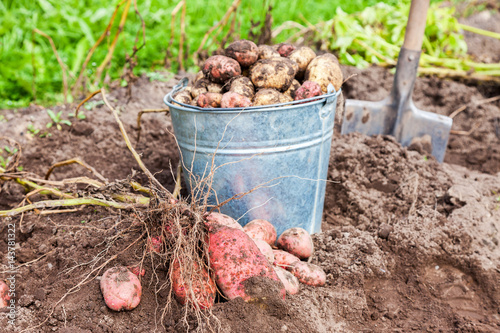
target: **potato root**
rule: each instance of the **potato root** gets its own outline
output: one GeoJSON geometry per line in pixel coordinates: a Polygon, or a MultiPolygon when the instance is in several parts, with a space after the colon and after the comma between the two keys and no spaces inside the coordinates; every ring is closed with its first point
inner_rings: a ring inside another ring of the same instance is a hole
{"type": "Polygon", "coordinates": [[[280,236],[277,241],[277,246],[281,249],[294,255],[300,259],[306,259],[310,257],[313,253],[314,248],[311,236],[305,229],[301,228],[292,228],[284,231],[280,236]]]}
{"type": "Polygon", "coordinates": [[[261,59],[280,58],[281,56],[274,48],[268,45],[260,45],[258,46],[259,54],[259,60],[261,59]]]}
{"type": "Polygon", "coordinates": [[[300,47],[295,50],[287,57],[298,64],[298,71],[296,75],[296,77],[301,78],[304,76],[306,69],[308,65],[316,56],[316,54],[311,48],[304,46],[305,47],[300,47]]]}
{"type": "Polygon", "coordinates": [[[274,265],[277,266],[287,269],[294,263],[297,261],[300,261],[300,259],[294,255],[285,251],[281,250],[273,250],[274,258],[275,258],[274,265]]]}
{"type": "Polygon", "coordinates": [[[142,287],[138,277],[126,268],[127,267],[119,266],[108,269],[101,278],[100,284],[100,288],[107,306],[114,311],[128,310],[132,310],[140,303],[142,291],[142,287]]]}
{"type": "Polygon", "coordinates": [[[221,103],[221,107],[224,108],[228,108],[247,107],[252,106],[252,103],[250,99],[244,96],[234,92],[226,92],[226,93],[222,95],[221,103]]]}
{"type": "MultiPolygon", "coordinates": [[[[241,296],[246,301],[254,301],[253,295],[246,289],[244,282],[253,277],[257,277],[281,282],[273,267],[261,252],[255,243],[250,237],[240,230],[216,224],[211,224],[208,228],[210,268],[214,270],[215,280],[222,293],[230,300],[241,296]]],[[[286,291],[281,284],[280,293],[283,297],[286,291]]]]}
{"type": "Polygon", "coordinates": [[[250,79],[257,89],[268,88],[273,88],[282,91],[287,91],[293,80],[295,75],[295,71],[291,63],[292,61],[288,59],[276,58],[258,60],[250,69],[250,79]]]}
{"type": "Polygon", "coordinates": [[[271,246],[275,244],[277,237],[277,233],[275,228],[269,221],[262,219],[255,219],[244,225],[243,229],[247,235],[248,235],[253,239],[262,239],[271,246]]]}
{"type": "Polygon", "coordinates": [[[203,93],[198,96],[197,103],[198,106],[204,108],[217,108],[221,106],[222,94],[218,93],[214,93],[206,92],[208,93],[203,93]]]}
{"type": "Polygon", "coordinates": [[[243,231],[243,227],[235,220],[231,217],[225,214],[214,212],[212,212],[205,217],[205,225],[209,226],[210,224],[214,224],[214,223],[222,225],[229,227],[238,229],[243,231]]]}
{"type": "Polygon", "coordinates": [[[198,307],[201,309],[209,309],[214,305],[216,293],[216,287],[215,283],[208,272],[205,268],[200,268],[198,264],[194,264],[192,275],[189,283],[184,282],[183,274],[183,269],[189,269],[179,263],[179,260],[174,260],[172,264],[172,290],[176,299],[181,305],[185,305],[190,299],[196,309],[198,307]],[[191,287],[191,293],[189,290],[191,287]]]}
{"type": "Polygon", "coordinates": [[[274,268],[277,274],[284,286],[286,291],[289,293],[287,294],[293,295],[298,293],[300,288],[299,280],[290,272],[278,266],[275,266],[274,268]]]}
{"type": "Polygon", "coordinates": [[[337,92],[340,88],[343,81],[343,76],[338,61],[334,55],[330,54],[325,54],[315,58],[311,61],[307,67],[305,75],[303,80],[309,81],[313,81],[319,84],[323,93],[327,93],[327,86],[331,82],[337,92]]]}
{"type": "Polygon", "coordinates": [[[250,99],[250,100],[254,98],[255,93],[255,89],[253,84],[249,78],[244,76],[239,76],[230,80],[229,85],[229,91],[236,93],[237,93],[250,99]]]}
{"type": "Polygon", "coordinates": [[[226,56],[219,55],[215,55],[208,58],[203,65],[202,70],[205,77],[214,82],[219,83],[223,83],[233,77],[241,75],[241,67],[239,63],[235,60],[226,56]]]}
{"type": "Polygon", "coordinates": [[[322,91],[320,86],[318,83],[311,81],[305,81],[300,88],[296,90],[294,100],[300,100],[322,95],[322,91]]]}
{"type": "Polygon", "coordinates": [[[259,50],[256,44],[251,41],[247,40],[239,40],[230,44],[225,50],[225,54],[229,57],[234,59],[243,67],[248,67],[255,63],[258,59],[259,55],[259,50]]]}
{"type": "Polygon", "coordinates": [[[293,263],[289,270],[295,277],[297,277],[300,282],[312,286],[322,286],[326,284],[326,274],[322,268],[316,265],[301,261],[293,263]]]}

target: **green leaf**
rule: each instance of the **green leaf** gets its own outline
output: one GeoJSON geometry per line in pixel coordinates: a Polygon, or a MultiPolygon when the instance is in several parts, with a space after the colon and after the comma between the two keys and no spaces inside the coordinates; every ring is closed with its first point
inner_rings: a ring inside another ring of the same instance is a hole
{"type": "Polygon", "coordinates": [[[61,123],[66,125],[71,126],[72,125],[71,121],[67,120],[61,120],[61,123]]]}
{"type": "Polygon", "coordinates": [[[50,122],[46,124],[46,128],[48,129],[52,127],[54,125],[52,124],[54,123],[50,122]]]}
{"type": "Polygon", "coordinates": [[[56,115],[52,110],[48,109],[46,110],[50,118],[53,122],[57,122],[57,120],[58,120],[56,115]]]}

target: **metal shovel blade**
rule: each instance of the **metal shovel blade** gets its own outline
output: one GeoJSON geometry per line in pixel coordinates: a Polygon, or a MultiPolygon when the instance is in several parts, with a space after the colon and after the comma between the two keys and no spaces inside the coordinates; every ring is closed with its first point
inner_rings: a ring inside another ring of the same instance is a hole
{"type": "Polygon", "coordinates": [[[403,146],[407,146],[419,139],[431,146],[431,153],[439,163],[443,161],[452,124],[451,118],[418,109],[414,104],[411,97],[416,77],[420,52],[408,50],[402,48],[399,56],[392,90],[390,95],[384,100],[375,102],[347,99],[341,133],[345,134],[353,132],[359,132],[368,135],[386,134],[394,136],[403,146]]]}

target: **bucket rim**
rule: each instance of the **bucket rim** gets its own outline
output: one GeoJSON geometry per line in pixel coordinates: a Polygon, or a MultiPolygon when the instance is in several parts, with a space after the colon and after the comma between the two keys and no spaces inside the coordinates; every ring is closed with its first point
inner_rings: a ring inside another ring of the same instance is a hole
{"type": "Polygon", "coordinates": [[[203,108],[179,102],[172,97],[174,93],[177,93],[187,86],[188,78],[184,77],[172,90],[172,91],[165,95],[163,99],[164,103],[170,108],[193,112],[201,112],[205,113],[209,112],[222,113],[243,113],[259,111],[269,111],[284,110],[283,106],[290,108],[300,108],[307,106],[319,104],[323,103],[324,104],[335,102],[342,91],[341,87],[337,92],[334,88],[332,84],[329,84],[327,93],[322,95],[302,100],[276,104],[269,105],[231,108],[203,108]],[[174,106],[172,102],[179,104],[174,106]]]}

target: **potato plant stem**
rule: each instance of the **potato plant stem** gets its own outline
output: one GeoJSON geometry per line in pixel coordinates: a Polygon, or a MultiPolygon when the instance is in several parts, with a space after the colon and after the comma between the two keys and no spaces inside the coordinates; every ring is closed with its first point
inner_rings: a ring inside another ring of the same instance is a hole
{"type": "Polygon", "coordinates": [[[462,29],[471,32],[481,35],[494,38],[500,40],[500,33],[493,32],[491,31],[485,30],[467,25],[459,23],[458,26],[462,29]]]}

